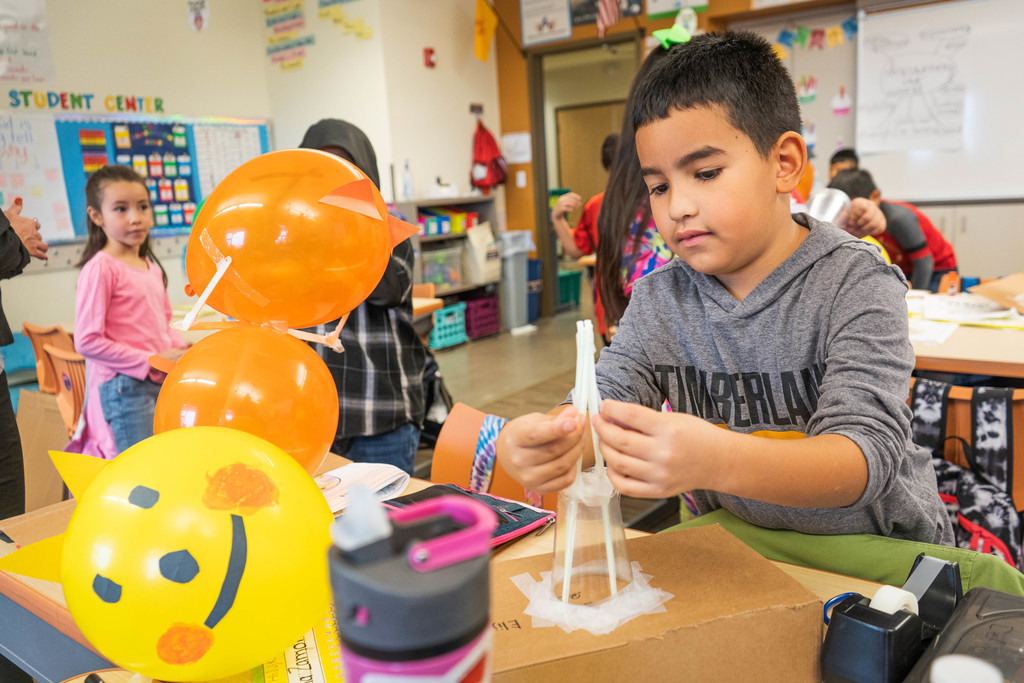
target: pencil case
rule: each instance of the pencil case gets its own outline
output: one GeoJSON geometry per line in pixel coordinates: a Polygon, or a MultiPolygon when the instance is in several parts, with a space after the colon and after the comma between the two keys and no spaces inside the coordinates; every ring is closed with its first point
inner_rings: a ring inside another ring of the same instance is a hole
{"type": "Polygon", "coordinates": [[[556,516],[554,512],[490,494],[471,491],[454,484],[436,484],[419,491],[382,502],[385,507],[400,509],[417,502],[444,495],[465,495],[485,504],[493,510],[499,521],[490,543],[492,548],[521,537],[537,529],[544,528],[553,523],[556,516]]]}

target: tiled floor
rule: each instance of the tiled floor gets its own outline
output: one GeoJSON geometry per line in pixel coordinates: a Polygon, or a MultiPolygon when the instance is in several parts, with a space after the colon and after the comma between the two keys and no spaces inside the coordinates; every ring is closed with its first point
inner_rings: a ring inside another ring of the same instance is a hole
{"type": "MultiPolygon", "coordinates": [[[[501,400],[539,383],[567,372],[574,373],[576,354],[576,321],[584,319],[592,319],[593,309],[590,289],[584,278],[581,288],[581,305],[565,312],[539,319],[535,323],[536,331],[522,334],[502,333],[434,352],[446,385],[454,400],[481,409],[493,402],[501,400]]],[[[546,407],[554,407],[572,387],[574,374],[570,374],[562,396],[546,407]]],[[[596,336],[595,345],[600,348],[600,339],[596,336]]],[[[514,417],[518,415],[501,414],[505,417],[514,417]]]]}

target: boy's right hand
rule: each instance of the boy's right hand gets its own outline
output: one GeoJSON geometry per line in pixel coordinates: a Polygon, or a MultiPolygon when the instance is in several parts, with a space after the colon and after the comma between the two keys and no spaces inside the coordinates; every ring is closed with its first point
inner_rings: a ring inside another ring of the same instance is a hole
{"type": "Polygon", "coordinates": [[[584,418],[578,414],[572,405],[568,405],[553,414],[532,413],[512,420],[505,425],[499,434],[497,444],[497,456],[502,466],[510,476],[529,490],[540,493],[556,492],[570,485],[575,477],[576,463],[584,454],[584,418]]]}

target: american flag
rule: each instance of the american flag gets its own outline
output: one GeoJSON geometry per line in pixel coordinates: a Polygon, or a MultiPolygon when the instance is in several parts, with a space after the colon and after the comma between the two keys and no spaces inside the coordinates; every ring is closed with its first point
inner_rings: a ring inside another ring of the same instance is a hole
{"type": "Polygon", "coordinates": [[[607,28],[619,19],[619,13],[618,0],[598,0],[597,27],[598,37],[605,37],[607,28]]]}

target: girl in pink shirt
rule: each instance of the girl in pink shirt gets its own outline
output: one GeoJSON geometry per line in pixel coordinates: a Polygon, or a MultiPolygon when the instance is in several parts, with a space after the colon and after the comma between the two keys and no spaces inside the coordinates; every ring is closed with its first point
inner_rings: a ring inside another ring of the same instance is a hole
{"type": "Polygon", "coordinates": [[[88,236],[81,260],[76,294],[75,347],[87,360],[87,395],[84,410],[84,429],[75,438],[81,452],[109,459],[153,434],[155,403],[165,374],[149,366],[148,358],[155,353],[176,360],[189,345],[169,327],[171,308],[166,288],[167,276],[153,251],[148,234],[153,222],[148,191],[143,179],[127,166],[107,166],[92,174],[86,185],[87,220],[88,236]]]}

